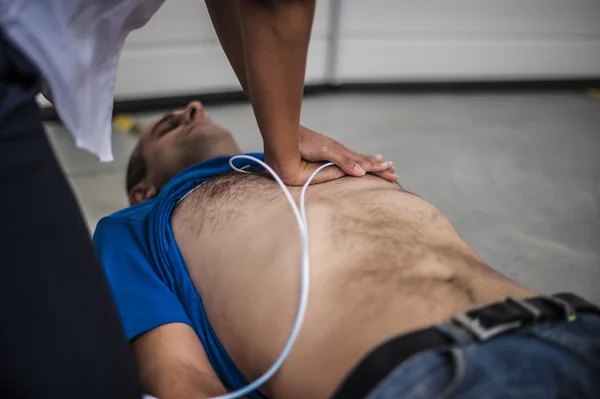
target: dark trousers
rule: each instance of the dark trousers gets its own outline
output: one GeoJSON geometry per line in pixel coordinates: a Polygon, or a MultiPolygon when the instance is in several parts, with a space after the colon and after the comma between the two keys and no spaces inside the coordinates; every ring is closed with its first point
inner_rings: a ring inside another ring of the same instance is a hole
{"type": "Polygon", "coordinates": [[[140,399],[134,364],[107,284],[78,205],[47,140],[34,96],[38,93],[40,80],[36,69],[8,42],[0,29],[0,321],[0,397],[7,398],[140,399]]]}

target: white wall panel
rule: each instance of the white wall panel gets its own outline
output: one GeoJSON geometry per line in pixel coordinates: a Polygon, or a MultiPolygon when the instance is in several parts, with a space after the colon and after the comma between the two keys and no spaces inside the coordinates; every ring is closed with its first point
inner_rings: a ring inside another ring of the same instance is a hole
{"type": "Polygon", "coordinates": [[[166,0],[154,16],[144,27],[132,32],[127,39],[125,46],[125,50],[151,47],[157,49],[172,45],[179,46],[192,44],[198,45],[204,42],[218,42],[203,0],[166,0]]]}
{"type": "MultiPolygon", "coordinates": [[[[150,47],[157,48],[165,46],[199,45],[205,42],[212,43],[217,43],[218,41],[205,5],[204,0],[167,0],[146,26],[131,33],[126,42],[125,49],[145,48],[150,47]]],[[[312,39],[325,39],[328,32],[328,22],[329,0],[318,0],[312,34],[312,39]]]]}
{"type": "MultiPolygon", "coordinates": [[[[124,52],[121,58],[115,89],[115,99],[120,100],[185,95],[189,94],[208,93],[237,90],[242,90],[219,44],[215,43],[191,47],[180,47],[162,48],[159,55],[154,49],[140,49],[124,52]]],[[[323,40],[313,40],[310,47],[307,65],[306,79],[307,83],[322,83],[325,79],[325,67],[327,42],[323,40]]]]}
{"type": "MultiPolygon", "coordinates": [[[[600,78],[600,0],[340,0],[339,32],[333,37],[340,38],[334,47],[330,41],[330,0],[318,0],[307,68],[307,83],[347,82],[505,80],[569,78],[600,78]]],[[[127,40],[120,62],[115,91],[116,100],[160,97],[237,90],[239,85],[219,45],[203,0],[167,0],[152,20],[144,27],[132,33],[127,40]]]]}
{"type": "Polygon", "coordinates": [[[477,34],[492,35],[496,34],[511,35],[531,35],[548,39],[554,35],[591,34],[598,36],[600,32],[600,1],[596,0],[417,0],[342,0],[342,31],[344,35],[378,37],[388,38],[398,34],[439,34],[443,37],[447,35],[464,34],[471,39],[478,39],[477,34]]]}
{"type": "Polygon", "coordinates": [[[538,42],[526,41],[516,42],[504,41],[482,42],[432,41],[394,41],[376,42],[354,39],[344,41],[340,51],[340,59],[337,70],[337,82],[414,82],[528,80],[544,79],[568,79],[582,77],[600,77],[600,42],[538,42]]]}
{"type": "MultiPolygon", "coordinates": [[[[241,89],[237,80],[219,44],[203,0],[167,0],[150,22],[142,28],[131,33],[127,40],[120,61],[114,97],[118,100],[181,95],[236,90],[241,89]]],[[[326,73],[329,0],[318,1],[308,59],[306,78],[307,83],[324,83],[326,73]]]]}
{"type": "Polygon", "coordinates": [[[342,0],[339,50],[334,75],[337,82],[401,81],[432,81],[548,79],[559,78],[587,78],[600,76],[600,1],[596,0],[406,0],[342,0]]]}

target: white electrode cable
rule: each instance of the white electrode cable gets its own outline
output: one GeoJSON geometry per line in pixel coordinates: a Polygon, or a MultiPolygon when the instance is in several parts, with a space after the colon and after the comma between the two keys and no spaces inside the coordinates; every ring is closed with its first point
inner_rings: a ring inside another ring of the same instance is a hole
{"type": "Polygon", "coordinates": [[[272,176],[282,189],[287,199],[291,206],[300,231],[302,244],[301,283],[301,287],[300,298],[296,315],[289,338],[279,356],[272,366],[260,377],[245,387],[229,393],[211,399],[232,399],[239,398],[257,389],[269,380],[277,371],[281,366],[289,354],[300,330],[306,310],[309,296],[310,269],[309,250],[309,241],[308,230],[305,206],[305,197],[307,189],[311,182],[321,170],[334,164],[328,163],[321,166],[314,171],[302,188],[300,198],[300,210],[288,189],[276,172],[264,162],[254,157],[247,155],[238,155],[230,158],[229,163],[233,170],[243,173],[252,173],[234,166],[234,161],[240,159],[245,159],[253,161],[260,165],[272,176]]]}

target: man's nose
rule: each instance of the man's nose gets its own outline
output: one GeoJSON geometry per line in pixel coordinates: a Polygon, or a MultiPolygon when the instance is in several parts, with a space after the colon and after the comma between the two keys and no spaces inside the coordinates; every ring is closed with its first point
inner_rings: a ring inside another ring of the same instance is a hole
{"type": "Polygon", "coordinates": [[[185,110],[183,117],[185,123],[190,123],[192,122],[201,115],[202,111],[202,105],[199,101],[194,101],[189,104],[185,110]]]}

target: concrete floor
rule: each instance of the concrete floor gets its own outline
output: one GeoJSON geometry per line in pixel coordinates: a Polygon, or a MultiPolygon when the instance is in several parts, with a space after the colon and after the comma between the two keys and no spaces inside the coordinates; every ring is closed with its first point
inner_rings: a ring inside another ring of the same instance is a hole
{"type": "MultiPolygon", "coordinates": [[[[358,151],[371,154],[380,153],[394,162],[403,185],[433,203],[451,219],[459,232],[494,268],[532,289],[548,292],[571,291],[581,294],[600,304],[600,100],[587,97],[583,94],[545,93],[541,94],[389,95],[345,95],[314,97],[306,100],[303,111],[303,123],[336,139],[358,151]]],[[[49,135],[76,192],[91,230],[101,217],[127,205],[124,189],[124,172],[128,156],[135,143],[134,137],[119,133],[114,134],[115,163],[99,164],[93,156],[75,149],[70,139],[60,126],[49,124],[49,135]]],[[[231,129],[244,151],[261,151],[261,142],[249,105],[235,105],[207,109],[217,122],[231,129]]],[[[152,115],[144,115],[139,117],[146,122],[152,115]]]]}

